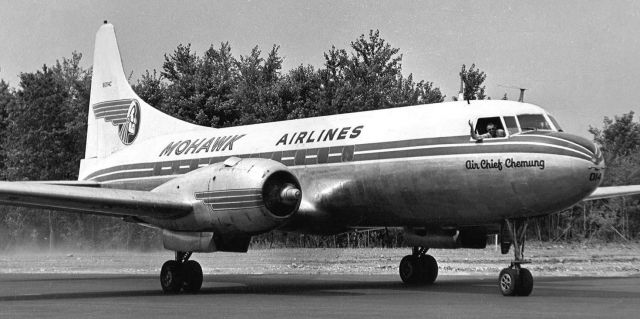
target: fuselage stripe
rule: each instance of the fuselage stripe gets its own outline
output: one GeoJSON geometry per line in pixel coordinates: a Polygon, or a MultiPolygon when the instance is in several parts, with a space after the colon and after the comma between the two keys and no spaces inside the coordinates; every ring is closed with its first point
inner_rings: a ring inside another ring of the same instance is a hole
{"type": "Polygon", "coordinates": [[[244,158],[253,157],[272,159],[280,162],[287,166],[298,166],[384,159],[450,155],[497,153],[543,153],[576,157],[586,160],[591,160],[593,155],[585,152],[585,148],[580,145],[560,139],[542,139],[537,136],[525,139],[523,136],[511,141],[503,139],[489,140],[477,143],[469,142],[469,136],[451,137],[413,140],[330,147],[245,154],[240,154],[179,160],[121,165],[99,170],[88,175],[84,180],[104,181],[154,176],[177,175],[183,174],[202,166],[222,161],[231,156],[235,156],[244,158]],[[443,142],[450,142],[446,144],[438,144],[443,142]],[[466,141],[460,144],[461,139],[466,141]]]}
{"type": "Polygon", "coordinates": [[[238,190],[216,191],[211,191],[199,192],[195,193],[196,199],[211,198],[223,197],[246,196],[253,196],[262,194],[260,189],[249,189],[247,190],[238,190]]]}
{"type": "Polygon", "coordinates": [[[256,201],[258,202],[250,203],[245,203],[239,204],[235,203],[219,204],[221,205],[211,204],[206,204],[214,210],[218,210],[237,209],[252,208],[264,206],[263,205],[261,201],[256,201]]]}

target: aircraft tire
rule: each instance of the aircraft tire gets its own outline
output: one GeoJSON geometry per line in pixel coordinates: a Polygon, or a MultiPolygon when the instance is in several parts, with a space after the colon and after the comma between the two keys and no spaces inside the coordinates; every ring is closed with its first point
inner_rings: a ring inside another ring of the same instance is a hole
{"type": "Polygon", "coordinates": [[[400,263],[399,268],[399,273],[402,280],[405,284],[416,284],[420,282],[422,273],[421,269],[420,264],[417,257],[413,255],[408,255],[403,257],[400,263]]]}
{"type": "Polygon", "coordinates": [[[438,275],[438,266],[437,262],[433,256],[429,255],[425,255],[419,258],[420,263],[421,277],[421,283],[429,285],[434,283],[438,275]]]}
{"type": "Polygon", "coordinates": [[[174,294],[179,292],[182,287],[183,282],[181,274],[181,267],[180,263],[174,260],[167,260],[163,265],[161,269],[160,280],[163,292],[169,294],[174,294]]]}
{"type": "Polygon", "coordinates": [[[515,296],[519,285],[519,280],[518,275],[516,270],[511,268],[505,268],[500,272],[498,284],[501,292],[504,296],[515,296]]]}
{"type": "Polygon", "coordinates": [[[200,265],[197,261],[191,260],[187,260],[182,266],[182,273],[184,280],[184,291],[188,293],[197,293],[200,289],[202,285],[203,279],[203,274],[202,269],[200,265]]]}
{"type": "Polygon", "coordinates": [[[519,296],[529,296],[531,293],[533,289],[533,278],[531,273],[528,269],[524,268],[521,268],[519,274],[519,282],[517,286],[516,287],[516,294],[519,296]]]}

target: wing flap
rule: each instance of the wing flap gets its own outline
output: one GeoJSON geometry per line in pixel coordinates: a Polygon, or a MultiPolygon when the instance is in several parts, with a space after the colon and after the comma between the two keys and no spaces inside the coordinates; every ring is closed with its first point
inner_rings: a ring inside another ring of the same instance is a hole
{"type": "Polygon", "coordinates": [[[32,207],[95,214],[117,216],[125,216],[148,217],[160,219],[169,219],[187,215],[192,212],[192,204],[177,195],[152,192],[78,186],[71,186],[22,182],[0,182],[0,203],[6,205],[32,207]]]}
{"type": "Polygon", "coordinates": [[[596,189],[593,193],[583,200],[593,200],[609,198],[614,197],[635,195],[640,194],[640,185],[629,185],[627,186],[616,186],[600,187],[596,189]]]}

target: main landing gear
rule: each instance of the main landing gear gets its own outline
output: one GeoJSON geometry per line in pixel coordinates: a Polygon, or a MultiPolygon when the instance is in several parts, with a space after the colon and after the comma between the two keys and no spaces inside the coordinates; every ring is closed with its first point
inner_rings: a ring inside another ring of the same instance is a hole
{"type": "Polygon", "coordinates": [[[164,263],[161,269],[160,280],[162,288],[164,293],[179,293],[181,289],[188,293],[195,293],[199,291],[202,285],[203,277],[202,269],[199,263],[193,260],[188,260],[193,252],[181,252],[177,251],[175,254],[175,260],[169,260],[164,263]]]}
{"type": "Polygon", "coordinates": [[[411,255],[408,255],[403,258],[400,263],[399,270],[400,276],[403,282],[407,284],[424,285],[432,284],[436,280],[438,273],[438,266],[435,258],[430,255],[427,255],[428,248],[418,246],[414,247],[411,255]]]}
{"type": "Polygon", "coordinates": [[[531,262],[524,259],[525,235],[528,221],[524,219],[518,219],[510,220],[506,219],[501,231],[501,246],[503,255],[507,253],[511,244],[514,246],[514,261],[512,261],[510,267],[504,269],[500,272],[498,284],[501,292],[504,296],[529,296],[533,288],[533,278],[531,272],[527,269],[520,266],[531,262]]]}

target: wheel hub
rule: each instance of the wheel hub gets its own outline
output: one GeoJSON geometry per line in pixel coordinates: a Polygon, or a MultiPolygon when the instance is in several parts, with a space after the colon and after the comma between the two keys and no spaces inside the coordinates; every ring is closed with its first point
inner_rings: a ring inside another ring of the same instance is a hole
{"type": "Polygon", "coordinates": [[[504,274],[501,279],[500,281],[500,285],[503,290],[509,290],[512,284],[512,281],[511,276],[507,275],[509,274],[504,274]]]}

